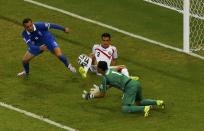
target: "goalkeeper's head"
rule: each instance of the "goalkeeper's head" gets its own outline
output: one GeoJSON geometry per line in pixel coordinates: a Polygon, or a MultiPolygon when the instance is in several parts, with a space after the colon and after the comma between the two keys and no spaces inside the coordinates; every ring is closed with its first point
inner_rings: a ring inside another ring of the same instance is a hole
{"type": "Polygon", "coordinates": [[[103,61],[99,61],[97,65],[97,69],[98,73],[105,74],[105,71],[108,69],[107,62],[103,61]]]}

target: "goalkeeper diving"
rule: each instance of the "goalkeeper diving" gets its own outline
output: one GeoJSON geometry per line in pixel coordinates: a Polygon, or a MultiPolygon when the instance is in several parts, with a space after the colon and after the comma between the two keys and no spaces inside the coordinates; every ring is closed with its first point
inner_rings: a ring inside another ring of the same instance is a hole
{"type": "Polygon", "coordinates": [[[137,80],[131,79],[123,74],[118,72],[113,69],[108,69],[108,66],[106,62],[104,61],[99,61],[97,65],[97,71],[102,74],[102,82],[100,86],[94,85],[94,88],[91,89],[90,92],[88,92],[84,90],[82,96],[85,100],[90,100],[96,98],[103,98],[110,87],[114,87],[122,91],[123,92],[122,105],[122,111],[131,113],[132,112],[140,112],[140,111],[144,112],[144,117],[147,117],[149,114],[150,109],[157,108],[165,109],[164,108],[164,102],[165,101],[161,100],[143,99],[142,94],[142,89],[139,81],[137,80]]]}

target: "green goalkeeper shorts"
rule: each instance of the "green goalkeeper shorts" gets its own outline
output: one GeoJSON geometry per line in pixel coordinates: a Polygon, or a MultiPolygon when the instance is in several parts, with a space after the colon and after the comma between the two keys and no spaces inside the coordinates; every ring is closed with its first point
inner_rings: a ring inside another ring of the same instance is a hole
{"type": "Polygon", "coordinates": [[[122,104],[125,105],[130,105],[135,104],[136,101],[141,101],[142,99],[142,91],[139,81],[133,80],[131,80],[127,85],[125,88],[125,89],[122,100],[122,104]]]}

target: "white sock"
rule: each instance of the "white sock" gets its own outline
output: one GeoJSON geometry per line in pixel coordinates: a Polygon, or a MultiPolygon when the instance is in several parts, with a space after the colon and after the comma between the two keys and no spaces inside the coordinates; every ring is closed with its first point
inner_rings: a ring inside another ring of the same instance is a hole
{"type": "Polygon", "coordinates": [[[127,68],[123,68],[121,71],[121,73],[127,76],[128,77],[129,77],[129,73],[127,68]]]}
{"type": "Polygon", "coordinates": [[[88,72],[89,68],[90,68],[92,63],[92,60],[89,56],[88,58],[89,58],[88,64],[85,66],[84,67],[85,71],[88,72]]]}

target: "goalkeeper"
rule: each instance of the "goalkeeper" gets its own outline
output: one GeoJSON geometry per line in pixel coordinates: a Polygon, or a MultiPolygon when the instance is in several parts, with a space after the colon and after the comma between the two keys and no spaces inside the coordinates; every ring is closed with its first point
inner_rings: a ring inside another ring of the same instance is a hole
{"type": "Polygon", "coordinates": [[[102,78],[102,83],[99,87],[95,85],[93,86],[96,88],[92,88],[90,92],[84,91],[82,97],[87,100],[95,98],[100,98],[104,97],[107,90],[112,86],[119,89],[123,91],[122,106],[122,111],[125,112],[136,112],[143,111],[144,113],[144,117],[147,117],[149,114],[149,110],[153,108],[154,107],[159,107],[163,109],[164,109],[164,101],[162,100],[156,100],[146,99],[142,99],[142,89],[138,80],[128,79],[130,78],[126,76],[111,69],[108,69],[107,63],[104,61],[99,61],[97,65],[97,71],[103,75],[102,78]]]}

